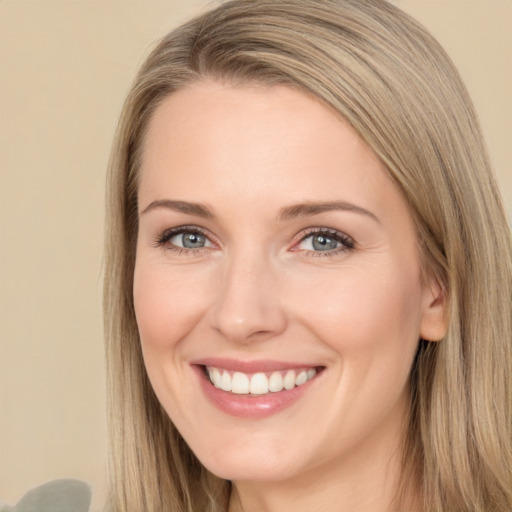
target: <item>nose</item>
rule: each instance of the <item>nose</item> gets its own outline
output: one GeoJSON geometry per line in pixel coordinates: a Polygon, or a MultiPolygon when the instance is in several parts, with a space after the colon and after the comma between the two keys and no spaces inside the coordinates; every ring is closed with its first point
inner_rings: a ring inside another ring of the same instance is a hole
{"type": "Polygon", "coordinates": [[[221,282],[210,311],[210,326],[228,340],[239,343],[248,343],[258,340],[262,341],[281,334],[287,327],[287,316],[280,298],[277,272],[264,257],[258,258],[252,255],[233,258],[227,262],[221,273],[221,282]]]}

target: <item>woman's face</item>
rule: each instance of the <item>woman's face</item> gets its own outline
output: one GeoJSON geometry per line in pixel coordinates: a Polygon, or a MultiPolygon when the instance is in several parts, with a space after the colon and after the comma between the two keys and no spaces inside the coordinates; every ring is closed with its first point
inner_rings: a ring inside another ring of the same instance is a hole
{"type": "Polygon", "coordinates": [[[275,481],[309,473],[391,453],[401,440],[408,406],[408,378],[419,338],[439,339],[444,331],[441,296],[436,282],[422,281],[417,239],[408,207],[373,153],[344,121],[319,102],[289,87],[237,86],[203,81],[169,96],[157,109],[149,126],[142,159],[139,192],[139,227],[134,282],[134,301],[146,368],[157,397],[197,457],[214,473],[230,480],[275,481]]]}

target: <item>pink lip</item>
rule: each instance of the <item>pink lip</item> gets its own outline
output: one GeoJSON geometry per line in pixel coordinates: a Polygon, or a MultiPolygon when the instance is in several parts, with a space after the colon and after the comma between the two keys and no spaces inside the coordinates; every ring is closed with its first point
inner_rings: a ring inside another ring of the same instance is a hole
{"type": "Polygon", "coordinates": [[[215,358],[193,361],[192,366],[198,377],[201,388],[207,399],[216,407],[223,412],[232,416],[250,419],[263,419],[279,412],[295,403],[308,392],[312,385],[316,382],[319,375],[302,385],[289,390],[257,396],[239,395],[216,388],[205,374],[203,366],[209,366],[247,373],[265,372],[306,367],[312,366],[301,363],[285,363],[274,361],[266,361],[244,362],[215,358]]]}
{"type": "Polygon", "coordinates": [[[311,368],[316,367],[319,365],[301,362],[287,362],[271,360],[263,360],[247,361],[224,358],[210,357],[191,361],[191,365],[197,365],[214,367],[232,371],[237,371],[249,374],[261,372],[267,372],[303,368],[311,368]]]}

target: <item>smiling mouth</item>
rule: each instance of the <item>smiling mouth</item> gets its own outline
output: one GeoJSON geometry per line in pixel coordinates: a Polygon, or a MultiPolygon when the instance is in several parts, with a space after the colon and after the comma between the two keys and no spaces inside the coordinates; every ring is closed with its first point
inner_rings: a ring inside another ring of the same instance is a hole
{"type": "Polygon", "coordinates": [[[207,378],[215,388],[238,395],[258,396],[290,390],[303,385],[317,376],[325,367],[316,367],[292,369],[269,372],[261,372],[249,374],[237,371],[231,371],[224,369],[211,366],[203,366],[204,372],[207,378]]]}

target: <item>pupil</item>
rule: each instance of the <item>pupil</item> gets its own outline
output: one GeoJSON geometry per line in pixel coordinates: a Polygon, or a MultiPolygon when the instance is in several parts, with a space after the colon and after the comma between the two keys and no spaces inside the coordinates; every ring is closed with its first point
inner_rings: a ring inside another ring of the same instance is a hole
{"type": "Polygon", "coordinates": [[[337,245],[337,241],[335,239],[321,235],[316,235],[313,239],[312,244],[314,249],[322,251],[333,250],[331,249],[336,249],[337,245]]]}
{"type": "Polygon", "coordinates": [[[196,233],[187,233],[182,236],[182,243],[185,248],[193,248],[204,247],[205,239],[204,235],[196,233]]]}

